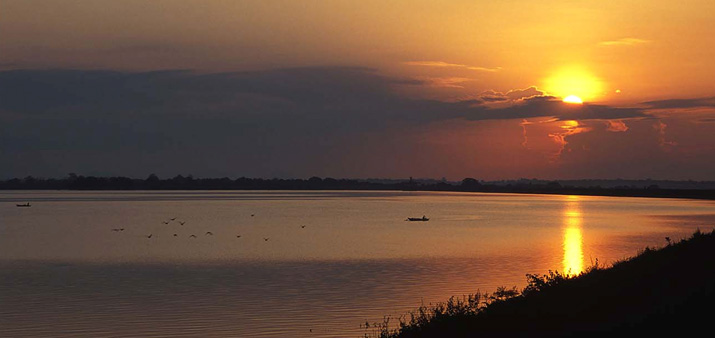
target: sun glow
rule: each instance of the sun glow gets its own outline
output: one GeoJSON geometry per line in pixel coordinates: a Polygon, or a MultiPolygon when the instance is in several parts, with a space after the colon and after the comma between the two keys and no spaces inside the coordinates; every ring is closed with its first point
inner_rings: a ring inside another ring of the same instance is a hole
{"type": "Polygon", "coordinates": [[[563,264],[563,269],[565,274],[570,275],[577,275],[583,272],[583,246],[582,226],[583,216],[580,209],[580,205],[578,197],[574,196],[569,196],[566,202],[566,208],[563,214],[564,226],[563,251],[564,249],[563,264]]]}
{"type": "Polygon", "coordinates": [[[560,127],[563,129],[573,130],[574,129],[580,125],[578,121],[574,120],[565,120],[567,121],[563,121],[563,123],[560,127]]]}
{"type": "Polygon", "coordinates": [[[582,104],[583,102],[583,100],[577,96],[573,95],[569,95],[563,99],[563,102],[575,104],[582,104]]]}
{"type": "Polygon", "coordinates": [[[550,95],[564,97],[564,102],[573,103],[579,103],[596,99],[603,94],[603,84],[601,80],[587,71],[580,68],[571,67],[573,68],[565,68],[555,73],[544,81],[543,89],[550,95]]]}

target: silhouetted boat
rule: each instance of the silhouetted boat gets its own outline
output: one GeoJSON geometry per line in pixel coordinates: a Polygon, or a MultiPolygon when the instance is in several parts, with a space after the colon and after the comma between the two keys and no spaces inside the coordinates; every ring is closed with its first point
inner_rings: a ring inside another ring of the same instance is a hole
{"type": "Polygon", "coordinates": [[[22,204],[16,204],[17,207],[29,207],[31,206],[29,202],[28,203],[22,204]]]}
{"type": "Polygon", "coordinates": [[[408,221],[429,221],[429,218],[425,217],[427,216],[423,216],[420,218],[412,218],[412,217],[405,219],[408,221]]]}

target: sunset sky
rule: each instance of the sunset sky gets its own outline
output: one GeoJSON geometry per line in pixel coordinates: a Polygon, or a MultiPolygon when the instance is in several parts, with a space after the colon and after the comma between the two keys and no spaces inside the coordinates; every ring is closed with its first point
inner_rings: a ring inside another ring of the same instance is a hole
{"type": "Polygon", "coordinates": [[[715,180],[715,0],[622,0],[618,1],[354,0],[160,0],[148,1],[68,0],[62,1],[0,0],[0,178],[33,176],[64,177],[69,173],[145,177],[153,172],[162,177],[191,174],[201,177],[271,177],[400,178],[406,177],[504,179],[641,178],[715,180]]]}

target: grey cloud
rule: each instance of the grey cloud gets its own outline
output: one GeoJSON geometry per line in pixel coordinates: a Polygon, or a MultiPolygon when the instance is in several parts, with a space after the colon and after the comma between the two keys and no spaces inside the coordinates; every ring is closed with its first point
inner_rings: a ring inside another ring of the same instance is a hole
{"type": "Polygon", "coordinates": [[[132,116],[144,118],[171,117],[227,118],[260,121],[279,119],[310,119],[353,127],[362,121],[373,123],[395,119],[419,120],[440,118],[438,112],[448,105],[435,101],[418,101],[405,99],[393,94],[391,86],[397,84],[415,84],[412,80],[382,77],[374,69],[338,67],[333,68],[303,68],[231,73],[199,74],[187,71],[172,71],[137,73],[105,71],[53,70],[30,71],[26,70],[0,72],[0,109],[29,116],[43,116],[123,118],[132,116]]]}
{"type": "Polygon", "coordinates": [[[395,93],[392,87],[397,84],[415,84],[414,80],[385,77],[373,69],[356,67],[316,67],[227,73],[201,74],[181,70],[134,73],[106,71],[54,70],[21,70],[0,72],[0,110],[27,117],[46,118],[93,118],[129,120],[200,119],[230,119],[243,123],[259,122],[294,127],[305,122],[318,123],[325,128],[373,128],[398,123],[426,123],[438,120],[464,118],[471,120],[516,119],[535,117],[555,117],[561,119],[618,119],[648,116],[638,108],[621,108],[592,104],[576,105],[566,104],[554,97],[546,96],[534,87],[501,93],[492,91],[482,93],[477,99],[454,102],[405,98],[395,93]],[[504,107],[491,107],[483,103],[502,102],[510,99],[514,104],[504,107]]]}
{"type": "MultiPolygon", "coordinates": [[[[355,67],[317,67],[206,74],[178,70],[135,73],[97,70],[22,70],[0,71],[0,166],[0,177],[32,174],[61,176],[70,171],[107,173],[138,176],[153,171],[162,174],[190,173],[209,175],[234,174],[261,177],[275,173],[282,175],[321,175],[320,169],[331,165],[342,151],[368,133],[399,135],[412,127],[445,120],[484,120],[553,117],[560,119],[622,119],[647,116],[641,110],[594,105],[567,105],[554,98],[537,96],[521,99],[509,107],[491,108],[479,99],[451,102],[407,98],[396,93],[393,86],[415,83],[409,80],[384,76],[374,69],[355,67]]],[[[535,93],[535,88],[512,93],[513,98],[535,93]]]]}
{"type": "Polygon", "coordinates": [[[334,67],[285,69],[245,72],[202,74],[182,70],[135,73],[107,71],[61,70],[17,70],[0,72],[0,177],[24,176],[28,174],[53,176],[63,175],[70,171],[141,176],[153,171],[161,175],[173,175],[179,172],[201,175],[243,175],[261,177],[321,174],[320,169],[331,164],[343,149],[357,138],[349,136],[381,129],[395,132],[413,125],[458,116],[462,106],[432,100],[411,100],[395,94],[392,86],[410,81],[382,76],[374,70],[365,68],[334,67]]]}
{"type": "Polygon", "coordinates": [[[676,99],[659,100],[653,101],[649,101],[642,103],[649,108],[656,109],[670,109],[687,108],[710,107],[715,107],[715,97],[706,97],[702,98],[676,99]]]}
{"type": "Polygon", "coordinates": [[[483,92],[478,95],[476,100],[489,103],[492,102],[504,102],[509,101],[509,98],[504,94],[500,92],[497,92],[493,90],[489,90],[483,92]]]}
{"type": "Polygon", "coordinates": [[[546,94],[542,91],[538,90],[534,85],[530,87],[525,89],[519,89],[511,90],[504,95],[512,100],[517,100],[532,97],[540,96],[544,96],[546,94]]]}
{"type": "Polygon", "coordinates": [[[505,93],[492,90],[488,90],[483,92],[478,95],[478,99],[488,103],[491,102],[500,102],[515,101],[530,98],[541,96],[545,96],[545,92],[539,90],[534,86],[523,89],[517,89],[511,90],[505,93]]]}
{"type": "Polygon", "coordinates": [[[511,106],[499,108],[489,108],[475,109],[469,112],[465,117],[470,120],[516,119],[543,117],[552,117],[561,120],[603,120],[614,119],[645,118],[650,117],[642,109],[634,108],[623,108],[592,104],[575,105],[565,103],[556,97],[544,96],[536,96],[521,100],[521,101],[511,106]]]}

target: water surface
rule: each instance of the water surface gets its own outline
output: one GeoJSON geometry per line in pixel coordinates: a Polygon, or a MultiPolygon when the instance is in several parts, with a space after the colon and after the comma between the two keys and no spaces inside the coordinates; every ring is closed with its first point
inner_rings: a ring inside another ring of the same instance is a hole
{"type": "Polygon", "coordinates": [[[477,291],[492,291],[499,286],[525,286],[525,273],[543,273],[554,270],[577,273],[597,260],[603,265],[634,255],[646,246],[665,245],[665,236],[676,240],[687,236],[697,229],[713,229],[715,202],[691,200],[540,195],[397,192],[222,192],[42,192],[0,192],[0,331],[12,337],[125,337],[129,336],[224,337],[361,337],[366,331],[360,325],[366,321],[381,321],[385,314],[399,315],[418,306],[477,291]],[[429,216],[430,222],[407,222],[404,218],[429,216]],[[32,208],[16,208],[15,203],[31,202],[32,208]]]}

